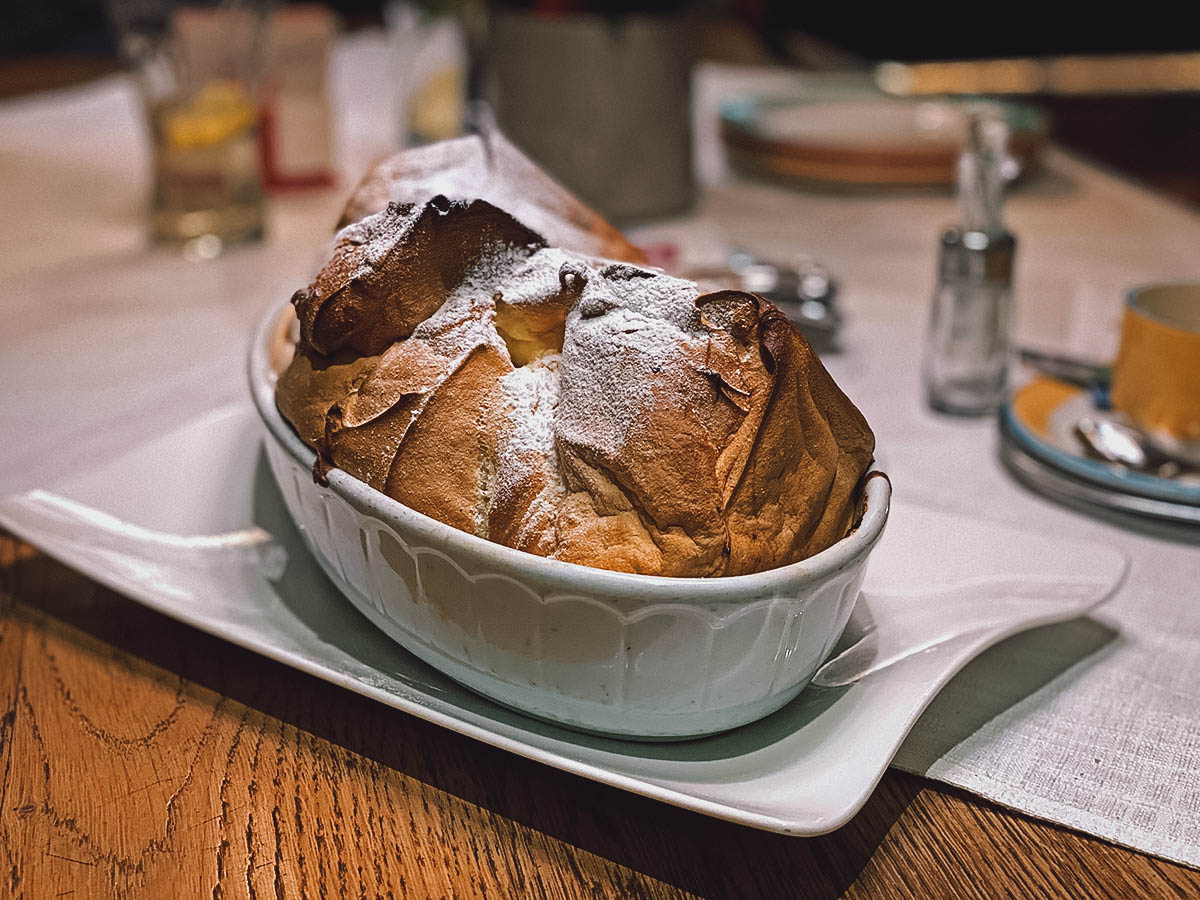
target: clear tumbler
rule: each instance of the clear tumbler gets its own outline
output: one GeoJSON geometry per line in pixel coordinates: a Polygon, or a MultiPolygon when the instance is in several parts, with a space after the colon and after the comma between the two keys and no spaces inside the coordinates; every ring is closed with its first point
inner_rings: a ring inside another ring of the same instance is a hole
{"type": "Polygon", "coordinates": [[[185,2],[181,0],[107,0],[123,52],[136,74],[152,142],[154,171],[149,222],[152,240],[183,246],[188,256],[215,257],[226,245],[261,239],[264,228],[264,204],[260,178],[258,142],[259,107],[257,89],[261,66],[268,0],[223,0],[219,2],[185,2]]]}

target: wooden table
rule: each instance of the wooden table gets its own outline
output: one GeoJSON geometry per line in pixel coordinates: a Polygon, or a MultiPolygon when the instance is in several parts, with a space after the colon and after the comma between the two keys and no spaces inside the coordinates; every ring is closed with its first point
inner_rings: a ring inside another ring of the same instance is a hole
{"type": "Polygon", "coordinates": [[[795,897],[1200,896],[1200,873],[1027,818],[916,777],[890,771],[866,807],[845,828],[819,839],[786,838],[706,818],[560,772],[467,739],[286,668],[149,611],[5,536],[0,549],[0,897],[174,896],[593,897],[795,897]]]}

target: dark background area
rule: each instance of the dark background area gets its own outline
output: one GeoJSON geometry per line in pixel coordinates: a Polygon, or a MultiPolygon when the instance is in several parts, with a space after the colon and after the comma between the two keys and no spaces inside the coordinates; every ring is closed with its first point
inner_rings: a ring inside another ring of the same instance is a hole
{"type": "MultiPolygon", "coordinates": [[[[940,15],[927,9],[917,15],[909,5],[873,8],[851,3],[808,4],[776,0],[748,0],[732,3],[626,0],[620,3],[522,2],[513,5],[568,10],[588,10],[617,15],[623,10],[662,10],[694,6],[716,18],[737,19],[758,31],[771,46],[781,47],[780,35],[800,31],[870,60],[961,59],[1070,53],[1123,53],[1196,49],[1199,42],[1186,5],[1138,4],[1136,17],[1125,7],[1121,13],[1102,13],[1099,6],[1070,14],[1052,4],[1025,9],[1008,5],[960,5],[940,15]]],[[[5,28],[0,31],[0,54],[66,53],[114,54],[114,48],[106,23],[103,0],[9,0],[4,5],[5,28]]],[[[333,0],[328,4],[354,25],[381,21],[382,0],[333,0]]],[[[430,1],[427,5],[443,8],[462,4],[430,1]]]]}
{"type": "MultiPolygon", "coordinates": [[[[1200,39],[1183,5],[1145,4],[1104,14],[1099,6],[1068,11],[1049,3],[1038,7],[988,4],[961,5],[940,11],[896,5],[877,8],[851,3],[800,4],[783,0],[683,3],[678,0],[625,0],[617,5],[568,0],[518,0],[518,5],[567,12],[583,8],[619,16],[621,10],[673,10],[685,6],[697,8],[707,24],[701,55],[730,61],[810,65],[1001,57],[1163,52],[1197,50],[1200,39]]],[[[1150,96],[1034,97],[1051,115],[1053,138],[1063,145],[1192,204],[1200,204],[1200,92],[1150,96]]],[[[0,97],[70,84],[115,70],[119,64],[101,0],[8,0],[4,6],[4,28],[0,30],[0,97]]],[[[382,0],[331,0],[347,28],[381,23],[382,0]]],[[[426,0],[426,5],[453,9],[456,0],[426,0]]]]}

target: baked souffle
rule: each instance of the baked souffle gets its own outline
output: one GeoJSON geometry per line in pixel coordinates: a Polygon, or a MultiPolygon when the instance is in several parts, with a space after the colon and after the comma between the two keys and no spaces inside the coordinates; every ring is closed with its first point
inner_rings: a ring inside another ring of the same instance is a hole
{"type": "Polygon", "coordinates": [[[697,284],[638,264],[639,251],[549,180],[515,184],[484,155],[450,179],[460,196],[419,196],[429,174],[405,182],[404,153],[367,178],[373,200],[350,208],[387,204],[342,228],[326,267],[294,299],[300,338],[276,388],[278,408],[317,455],[317,478],[336,466],[410,508],[480,537],[545,557],[624,572],[672,576],[723,576],[756,572],[798,561],[830,546],[852,529],[858,489],[874,453],[873,433],[786,315],[755,294],[729,290],[704,293],[697,284]],[[518,211],[547,210],[537,231],[518,211]],[[486,198],[523,197],[507,211],[486,198]]]}

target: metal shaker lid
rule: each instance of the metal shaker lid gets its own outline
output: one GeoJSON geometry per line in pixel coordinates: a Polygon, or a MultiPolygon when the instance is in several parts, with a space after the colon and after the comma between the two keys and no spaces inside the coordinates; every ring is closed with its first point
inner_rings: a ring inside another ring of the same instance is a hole
{"type": "Polygon", "coordinates": [[[942,283],[985,284],[1006,287],[1011,286],[1016,242],[1012,234],[1005,230],[987,231],[968,230],[952,227],[943,232],[939,246],[938,278],[942,283]]]}

